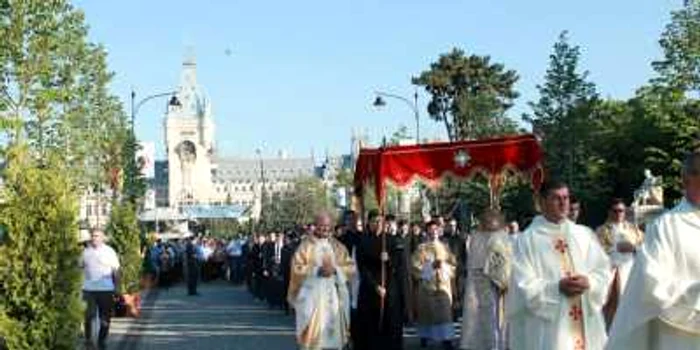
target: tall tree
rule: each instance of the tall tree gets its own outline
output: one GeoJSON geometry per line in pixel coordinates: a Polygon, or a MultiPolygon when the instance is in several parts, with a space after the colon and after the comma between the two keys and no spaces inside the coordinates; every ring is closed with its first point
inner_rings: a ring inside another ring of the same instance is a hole
{"type": "Polygon", "coordinates": [[[428,112],[432,119],[444,124],[449,140],[475,139],[507,133],[516,132],[515,123],[504,114],[512,105],[518,94],[513,88],[519,77],[515,71],[506,69],[502,64],[492,63],[489,56],[465,55],[464,51],[455,48],[451,52],[441,55],[437,62],[431,64],[430,68],[412,79],[413,83],[424,87],[431,96],[431,100],[428,105],[428,112]]]}
{"type": "Polygon", "coordinates": [[[532,110],[532,115],[527,115],[523,118],[532,124],[535,131],[543,136],[543,144],[546,155],[546,162],[549,174],[554,177],[565,178],[574,188],[579,188],[587,174],[581,171],[589,160],[587,149],[593,130],[592,125],[593,111],[598,99],[594,83],[588,81],[588,71],[579,71],[580,48],[569,43],[567,32],[562,32],[555,44],[550,59],[549,65],[544,78],[544,84],[537,86],[540,96],[538,101],[529,103],[532,110]]]}
{"type": "Polygon", "coordinates": [[[0,246],[0,338],[5,340],[7,349],[70,350],[75,349],[80,328],[82,311],[80,296],[81,282],[81,270],[77,263],[80,251],[78,243],[77,200],[64,164],[54,154],[41,162],[28,154],[27,147],[16,146],[9,149],[6,158],[8,166],[3,172],[4,185],[2,192],[3,202],[0,208],[0,226],[7,230],[9,236],[0,246]]]}
{"type": "Polygon", "coordinates": [[[76,264],[79,252],[76,240],[78,208],[75,199],[90,186],[102,187],[109,181],[105,169],[120,151],[114,139],[123,131],[124,114],[117,99],[109,93],[108,85],[112,76],[107,67],[106,54],[103,48],[88,41],[84,15],[66,0],[0,0],[0,131],[0,148],[6,167],[1,176],[6,180],[6,205],[0,209],[0,221],[10,228],[10,252],[0,252],[0,271],[8,277],[0,280],[0,337],[10,335],[10,349],[73,349],[80,326],[79,270],[76,264]],[[8,332],[6,326],[20,332],[8,332]]]}
{"type": "Polygon", "coordinates": [[[686,92],[700,92],[700,1],[692,0],[686,2],[683,8],[671,13],[671,21],[666,27],[659,41],[664,55],[663,59],[653,62],[652,66],[659,75],[655,82],[676,89],[686,92]]]}
{"type": "Polygon", "coordinates": [[[128,131],[122,146],[123,160],[122,158],[123,176],[123,188],[125,199],[130,203],[138,208],[137,204],[144,198],[147,187],[146,181],[142,174],[142,165],[136,157],[140,147],[133,132],[128,131]]]}

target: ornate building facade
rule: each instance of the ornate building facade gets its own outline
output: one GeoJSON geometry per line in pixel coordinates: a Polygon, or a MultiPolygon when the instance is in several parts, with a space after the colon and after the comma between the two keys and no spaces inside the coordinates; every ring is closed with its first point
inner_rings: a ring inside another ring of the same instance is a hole
{"type": "Polygon", "coordinates": [[[169,104],[163,123],[165,145],[167,160],[155,161],[155,177],[151,183],[152,189],[156,192],[156,207],[184,208],[199,206],[219,207],[224,206],[237,207],[255,217],[260,213],[263,185],[266,193],[282,192],[291,189],[294,180],[300,177],[317,176],[324,180],[331,180],[329,174],[337,172],[332,167],[352,162],[340,162],[327,156],[321,165],[317,165],[313,155],[299,158],[288,157],[284,152],[280,152],[277,157],[259,157],[243,158],[220,155],[215,147],[215,125],[211,102],[197,80],[196,62],[191,56],[183,62],[179,86],[175,96],[180,104],[169,104]]]}

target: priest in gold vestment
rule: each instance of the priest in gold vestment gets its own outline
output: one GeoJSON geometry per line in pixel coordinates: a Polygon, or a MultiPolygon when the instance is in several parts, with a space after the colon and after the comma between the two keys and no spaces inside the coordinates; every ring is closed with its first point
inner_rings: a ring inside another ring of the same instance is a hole
{"type": "Polygon", "coordinates": [[[453,296],[452,281],[455,277],[457,262],[447,245],[440,241],[438,223],[433,221],[427,224],[428,236],[429,240],[419,246],[412,256],[412,273],[418,282],[417,289],[417,296],[418,308],[417,323],[418,333],[422,346],[426,346],[428,341],[435,341],[441,343],[445,349],[453,349],[454,328],[452,310],[453,296]]]}
{"type": "Polygon", "coordinates": [[[609,208],[608,219],[605,224],[598,228],[596,232],[601,244],[610,258],[614,276],[611,286],[608,298],[604,311],[607,326],[610,326],[615,314],[619,300],[623,293],[633,265],[636,252],[638,248],[643,242],[644,236],[641,230],[635,225],[626,220],[626,207],[623,199],[613,199],[609,208]]]}
{"type": "Polygon", "coordinates": [[[695,152],[688,156],[683,166],[683,181],[685,197],[675,208],[663,215],[647,227],[645,243],[638,254],[613,324],[607,349],[614,350],[663,350],[667,349],[678,350],[700,349],[700,152],[695,152]]]}
{"type": "Polygon", "coordinates": [[[332,229],[330,216],[324,213],[318,216],[314,233],[303,240],[294,255],[291,265],[291,273],[288,294],[288,302],[294,307],[296,316],[296,337],[301,350],[342,350],[349,341],[350,311],[349,282],[355,273],[355,266],[344,245],[331,236],[332,229]]]}

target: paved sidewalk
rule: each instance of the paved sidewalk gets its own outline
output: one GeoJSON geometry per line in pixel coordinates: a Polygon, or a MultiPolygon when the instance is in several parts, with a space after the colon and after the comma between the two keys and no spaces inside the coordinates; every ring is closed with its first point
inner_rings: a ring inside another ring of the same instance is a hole
{"type": "Polygon", "coordinates": [[[295,350],[293,318],[277,310],[269,310],[264,303],[255,302],[244,287],[235,287],[222,281],[200,285],[200,296],[187,296],[184,286],[177,286],[168,290],[160,290],[153,303],[146,301],[143,306],[143,317],[139,319],[115,319],[110,350],[158,350],[162,349],[177,350],[197,350],[201,349],[240,350],[295,350]]]}
{"type": "MultiPolygon", "coordinates": [[[[185,287],[181,285],[167,290],[156,290],[146,297],[143,303],[142,317],[138,319],[114,319],[110,337],[109,350],[230,350],[297,350],[294,337],[294,316],[285,316],[282,311],[268,309],[266,304],[253,299],[245,287],[236,287],[224,282],[211,282],[200,286],[200,296],[187,297],[185,287]]],[[[405,350],[419,349],[415,329],[411,327],[405,330],[405,350]]],[[[459,336],[459,323],[455,323],[456,331],[459,336]]],[[[433,349],[442,348],[436,344],[433,349]]]]}

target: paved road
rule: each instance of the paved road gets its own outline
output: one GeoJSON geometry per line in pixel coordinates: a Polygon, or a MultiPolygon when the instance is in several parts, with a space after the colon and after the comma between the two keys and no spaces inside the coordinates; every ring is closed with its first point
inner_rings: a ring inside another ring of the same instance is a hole
{"type": "Polygon", "coordinates": [[[121,339],[120,344],[115,344],[109,349],[122,350],[132,349],[145,350],[198,350],[202,349],[239,350],[253,349],[278,350],[291,350],[295,349],[293,318],[278,310],[269,310],[265,304],[254,301],[245,288],[232,286],[222,282],[215,282],[200,285],[200,296],[187,296],[185,287],[175,287],[168,290],[159,290],[153,302],[145,304],[143,308],[144,314],[141,319],[135,320],[116,319],[111,333],[115,336],[114,343],[121,339]]]}
{"type": "MultiPolygon", "coordinates": [[[[186,295],[185,287],[181,286],[155,292],[144,303],[142,319],[114,319],[112,328],[110,350],[229,350],[296,350],[294,335],[294,320],[292,316],[285,316],[282,311],[268,309],[266,304],[253,300],[245,287],[235,287],[223,282],[214,282],[200,285],[200,296],[192,297],[186,295]]],[[[414,329],[406,329],[406,349],[418,349],[414,329]]]]}

